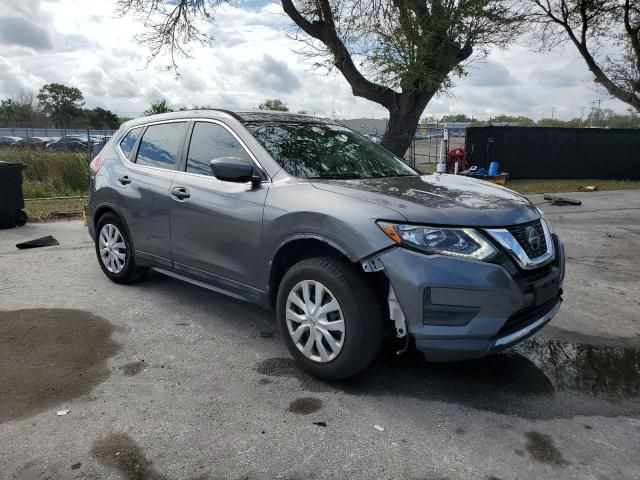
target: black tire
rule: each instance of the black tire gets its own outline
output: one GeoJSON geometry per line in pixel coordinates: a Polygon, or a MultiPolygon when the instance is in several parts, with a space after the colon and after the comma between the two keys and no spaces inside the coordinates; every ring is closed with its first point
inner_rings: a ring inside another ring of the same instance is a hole
{"type": "Polygon", "coordinates": [[[28,221],[28,217],[25,211],[21,210],[20,210],[16,212],[15,219],[15,224],[20,227],[25,225],[28,221]]]}
{"type": "Polygon", "coordinates": [[[144,267],[139,267],[136,265],[133,247],[128,232],[120,218],[112,213],[107,213],[100,217],[96,226],[95,235],[95,248],[98,262],[105,275],[113,282],[121,284],[130,284],[142,280],[148,272],[148,268],[144,267]],[[99,244],[99,236],[102,229],[107,224],[114,225],[120,233],[126,245],[125,260],[124,266],[120,272],[114,273],[108,270],[101,259],[99,244]]]}
{"type": "Polygon", "coordinates": [[[362,272],[354,265],[342,259],[327,257],[318,257],[299,262],[287,271],[279,287],[277,298],[277,316],[283,337],[289,351],[300,366],[306,371],[316,377],[332,381],[344,379],[353,376],[367,368],[379,353],[383,336],[383,315],[379,300],[362,272]],[[325,363],[320,363],[306,357],[296,346],[287,327],[286,314],[286,305],[289,294],[294,287],[303,280],[314,280],[320,282],[329,289],[339,303],[344,319],[344,339],[342,348],[335,358],[325,363]]]}

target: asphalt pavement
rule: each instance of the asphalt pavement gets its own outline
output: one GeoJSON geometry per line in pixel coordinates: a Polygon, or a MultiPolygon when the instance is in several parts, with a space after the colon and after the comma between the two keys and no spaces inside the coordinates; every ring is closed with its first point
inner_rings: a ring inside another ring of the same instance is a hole
{"type": "Polygon", "coordinates": [[[566,194],[583,201],[582,206],[552,207],[533,195],[567,245],[568,259],[564,306],[549,326],[524,345],[491,358],[461,364],[433,365],[412,354],[398,357],[387,351],[368,372],[350,382],[322,383],[299,371],[288,355],[269,311],[155,273],[132,287],[113,284],[101,273],[89,234],[79,221],[53,222],[0,231],[0,479],[301,479],[312,478],[389,479],[640,479],[640,191],[566,194]],[[15,243],[52,234],[61,245],[27,250],[16,250],[15,243]]]}

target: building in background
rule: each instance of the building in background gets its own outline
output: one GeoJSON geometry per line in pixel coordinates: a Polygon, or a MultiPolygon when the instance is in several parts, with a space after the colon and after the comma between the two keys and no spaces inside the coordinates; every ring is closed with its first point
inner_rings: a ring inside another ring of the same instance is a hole
{"type": "Polygon", "coordinates": [[[338,122],[361,134],[376,135],[382,136],[386,130],[388,121],[387,119],[356,118],[358,119],[348,119],[338,120],[338,122]]]}

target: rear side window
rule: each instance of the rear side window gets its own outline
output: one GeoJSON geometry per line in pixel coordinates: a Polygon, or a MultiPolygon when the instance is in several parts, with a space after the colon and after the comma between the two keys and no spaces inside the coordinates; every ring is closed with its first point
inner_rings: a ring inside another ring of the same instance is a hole
{"type": "Polygon", "coordinates": [[[130,130],[120,142],[120,148],[127,158],[130,158],[131,151],[132,151],[142,131],[142,127],[141,127],[130,130]]]}
{"type": "Polygon", "coordinates": [[[143,136],[137,155],[136,163],[140,165],[169,169],[175,169],[179,153],[184,140],[187,128],[187,122],[175,122],[148,126],[143,136]]]}
{"type": "Polygon", "coordinates": [[[211,176],[210,161],[216,159],[224,157],[237,157],[252,163],[251,158],[243,147],[230,132],[223,127],[217,124],[206,122],[197,122],[194,126],[188,153],[186,172],[211,176]]]}

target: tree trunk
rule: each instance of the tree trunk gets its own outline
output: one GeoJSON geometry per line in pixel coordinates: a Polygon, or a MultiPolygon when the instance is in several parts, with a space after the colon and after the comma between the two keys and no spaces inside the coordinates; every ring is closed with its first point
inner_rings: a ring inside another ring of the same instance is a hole
{"type": "Polygon", "coordinates": [[[421,116],[428,103],[433,96],[435,92],[411,94],[402,93],[397,95],[396,100],[389,109],[390,118],[381,142],[382,146],[393,153],[398,157],[403,158],[413,139],[421,116]]]}

